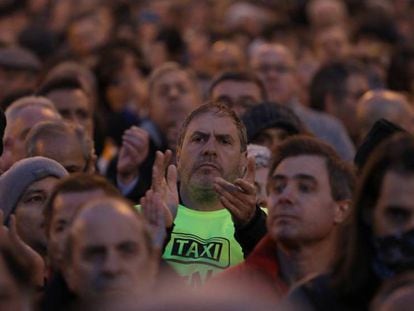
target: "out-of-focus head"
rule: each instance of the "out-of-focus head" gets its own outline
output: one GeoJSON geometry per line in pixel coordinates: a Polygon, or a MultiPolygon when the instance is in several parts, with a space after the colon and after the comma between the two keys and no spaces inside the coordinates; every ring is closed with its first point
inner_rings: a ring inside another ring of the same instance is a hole
{"type": "Polygon", "coordinates": [[[28,157],[41,156],[53,159],[62,165],[69,173],[82,172],[94,172],[95,168],[93,143],[85,132],[83,128],[71,123],[67,123],[62,120],[60,121],[52,121],[39,123],[30,130],[26,139],[25,146],[28,157]]]}
{"type": "Polygon", "coordinates": [[[254,73],[256,73],[264,83],[267,93],[269,101],[274,101],[281,104],[286,104],[293,100],[295,96],[297,96],[298,91],[296,67],[296,61],[291,51],[286,46],[279,44],[265,43],[261,43],[251,48],[249,60],[250,67],[254,73]]]}
{"type": "Polygon", "coordinates": [[[68,27],[68,44],[72,52],[79,57],[85,57],[90,55],[95,52],[108,41],[113,24],[112,17],[108,7],[100,6],[98,9],[86,11],[73,19],[68,27]]]}
{"type": "Polygon", "coordinates": [[[88,95],[91,99],[94,106],[98,105],[97,104],[97,83],[96,78],[93,72],[86,66],[80,63],[73,61],[64,61],[59,63],[55,66],[50,69],[43,80],[42,85],[48,84],[50,80],[58,80],[67,78],[70,79],[78,79],[83,89],[88,95]]]}
{"type": "Polygon", "coordinates": [[[94,122],[93,118],[94,110],[92,99],[84,89],[80,79],[76,77],[58,77],[49,80],[40,87],[38,94],[46,97],[51,100],[64,119],[77,125],[82,126],[85,130],[89,137],[92,137],[94,128],[94,122]]]}
{"type": "Polygon", "coordinates": [[[17,231],[22,239],[30,246],[40,253],[44,255],[46,244],[45,237],[43,228],[44,224],[42,213],[43,208],[54,186],[58,180],[68,174],[66,170],[60,164],[53,160],[41,157],[34,157],[21,160],[17,162],[5,173],[0,178],[0,192],[2,199],[2,210],[4,214],[5,224],[9,223],[10,217],[13,213],[16,218],[17,231]]]}
{"type": "Polygon", "coordinates": [[[159,260],[152,245],[149,231],[144,220],[130,203],[118,198],[101,198],[87,203],[76,216],[69,231],[64,259],[63,273],[70,290],[85,304],[101,301],[110,301],[114,299],[122,299],[122,297],[144,297],[148,295],[154,284],[159,260]]]}
{"type": "Polygon", "coordinates": [[[8,95],[23,90],[27,90],[34,91],[37,81],[38,75],[41,69],[42,65],[39,59],[31,52],[22,48],[12,47],[4,47],[0,49],[0,100],[2,100],[8,95]]]}
{"type": "Polygon", "coordinates": [[[342,121],[352,138],[357,137],[358,127],[355,116],[357,104],[359,99],[369,88],[368,78],[364,67],[358,63],[350,61],[337,61],[322,65],[312,79],[309,92],[310,96],[310,104],[312,108],[326,112],[335,116],[342,121]]]}
{"type": "Polygon", "coordinates": [[[314,46],[315,52],[320,62],[324,63],[332,61],[341,60],[345,59],[349,56],[351,49],[349,36],[345,28],[338,25],[333,25],[335,26],[326,27],[316,31],[314,38],[314,46]]]}
{"type": "Polygon", "coordinates": [[[77,173],[66,177],[59,181],[55,186],[43,211],[44,217],[46,235],[48,239],[48,254],[51,265],[54,269],[59,269],[63,259],[64,252],[64,248],[69,230],[74,217],[81,207],[86,203],[94,199],[105,197],[120,197],[119,189],[117,189],[103,177],[95,174],[77,173]]]}
{"type": "Polygon", "coordinates": [[[340,0],[312,0],[307,3],[306,10],[307,16],[309,20],[312,27],[316,29],[328,26],[337,25],[345,25],[347,21],[348,17],[348,13],[346,5],[344,1],[340,0]]]}
{"type": "Polygon", "coordinates": [[[372,90],[374,91],[369,91],[363,96],[359,100],[356,112],[358,123],[360,141],[364,137],[376,122],[381,119],[385,119],[401,127],[411,133],[414,131],[414,111],[412,107],[405,96],[397,92],[386,90],[372,90]]]}
{"type": "Polygon", "coordinates": [[[214,75],[224,71],[242,71],[246,69],[247,61],[246,56],[240,46],[230,41],[217,41],[212,45],[210,55],[210,63],[213,76],[214,75]]]}
{"type": "Polygon", "coordinates": [[[259,77],[250,72],[244,71],[225,71],[214,78],[209,89],[209,98],[213,101],[221,101],[234,111],[240,117],[244,114],[246,110],[256,105],[267,98],[265,87],[259,77]]]}
{"type": "Polygon", "coordinates": [[[193,73],[185,69],[176,63],[166,63],[153,70],[149,78],[149,98],[150,102],[149,111],[149,116],[155,123],[171,144],[170,148],[174,147],[176,143],[176,139],[180,126],[189,113],[201,105],[201,95],[197,84],[197,80],[193,73]]]}
{"type": "Polygon", "coordinates": [[[4,152],[1,158],[1,168],[4,172],[15,162],[25,157],[24,142],[28,133],[32,127],[38,123],[45,121],[52,121],[61,120],[61,116],[55,108],[52,102],[45,97],[27,96],[19,99],[14,102],[7,108],[5,112],[7,123],[4,134],[4,152]]]}

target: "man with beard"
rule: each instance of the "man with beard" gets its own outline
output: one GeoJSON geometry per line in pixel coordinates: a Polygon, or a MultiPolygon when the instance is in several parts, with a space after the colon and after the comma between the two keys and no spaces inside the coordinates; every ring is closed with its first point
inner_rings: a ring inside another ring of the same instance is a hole
{"type": "Polygon", "coordinates": [[[194,110],[185,120],[179,137],[177,151],[177,168],[173,165],[168,165],[171,152],[164,154],[158,152],[154,166],[152,191],[159,192],[170,212],[167,219],[167,227],[172,226],[171,236],[164,251],[163,258],[170,263],[180,275],[187,279],[188,283],[194,286],[200,285],[213,275],[242,261],[265,232],[265,215],[256,204],[256,190],[254,184],[254,158],[247,159],[247,141],[245,128],[234,112],[226,106],[216,103],[209,103],[194,110]],[[180,183],[177,191],[177,174],[180,183]]]}

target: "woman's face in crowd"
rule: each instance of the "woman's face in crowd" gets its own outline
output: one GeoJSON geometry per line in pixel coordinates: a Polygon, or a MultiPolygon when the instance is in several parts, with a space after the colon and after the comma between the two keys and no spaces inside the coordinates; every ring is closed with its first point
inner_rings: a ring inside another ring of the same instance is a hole
{"type": "Polygon", "coordinates": [[[388,171],[384,177],[380,191],[379,197],[373,215],[373,228],[375,236],[379,237],[391,235],[397,235],[414,229],[414,202],[413,198],[414,190],[414,174],[403,174],[393,171],[388,171]]]}

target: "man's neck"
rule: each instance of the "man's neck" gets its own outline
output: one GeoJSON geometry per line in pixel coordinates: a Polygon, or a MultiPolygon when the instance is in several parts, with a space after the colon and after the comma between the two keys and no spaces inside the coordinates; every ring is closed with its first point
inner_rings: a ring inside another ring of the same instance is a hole
{"type": "Polygon", "coordinates": [[[278,243],[278,256],[282,278],[291,286],[292,286],[312,276],[325,273],[329,271],[334,263],[336,254],[337,239],[329,238],[328,239],[316,242],[293,246],[291,245],[285,245],[282,243],[278,243]]]}
{"type": "Polygon", "coordinates": [[[211,211],[223,209],[223,207],[220,202],[218,195],[214,189],[211,188],[180,187],[180,196],[183,203],[186,207],[194,210],[207,211],[211,211]]]}

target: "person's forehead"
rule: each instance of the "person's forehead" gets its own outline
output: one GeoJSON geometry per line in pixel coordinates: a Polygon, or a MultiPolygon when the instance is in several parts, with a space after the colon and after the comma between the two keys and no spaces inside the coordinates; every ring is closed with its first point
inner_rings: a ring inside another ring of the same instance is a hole
{"type": "Polygon", "coordinates": [[[217,134],[222,134],[237,135],[238,131],[233,119],[229,116],[222,115],[218,115],[213,112],[207,112],[197,116],[193,119],[191,121],[188,125],[186,132],[186,136],[193,133],[198,131],[201,132],[206,132],[208,133],[213,132],[217,134]]]}
{"type": "Polygon", "coordinates": [[[73,208],[77,208],[90,200],[102,197],[104,195],[104,191],[101,189],[93,189],[91,190],[83,191],[79,191],[65,192],[57,194],[53,202],[54,213],[58,213],[73,208]]]}
{"type": "Polygon", "coordinates": [[[245,95],[249,95],[256,96],[259,92],[259,95],[261,91],[259,87],[255,82],[251,81],[226,80],[223,80],[216,85],[213,89],[213,95],[220,96],[218,95],[233,94],[240,94],[240,96],[245,95]]]}
{"type": "Polygon", "coordinates": [[[159,76],[154,82],[155,87],[163,85],[167,85],[181,83],[186,83],[191,84],[190,78],[186,72],[182,70],[174,70],[168,71],[159,76]]]}
{"type": "Polygon", "coordinates": [[[322,156],[314,155],[300,155],[298,156],[288,157],[282,160],[279,164],[275,169],[272,175],[283,175],[291,177],[298,175],[308,175],[313,177],[318,180],[323,179],[328,177],[328,173],[326,164],[326,160],[322,156]]]}
{"type": "Polygon", "coordinates": [[[67,133],[62,135],[58,135],[54,137],[46,136],[47,137],[42,137],[36,141],[36,148],[39,152],[47,154],[54,154],[75,153],[79,153],[83,154],[82,144],[79,138],[73,133],[67,133]]]}
{"type": "Polygon", "coordinates": [[[264,47],[260,49],[255,53],[254,52],[253,59],[254,63],[267,63],[271,64],[275,63],[280,64],[286,64],[293,65],[294,61],[293,56],[289,54],[289,51],[285,48],[281,46],[270,46],[268,47],[264,47]]]}
{"type": "Polygon", "coordinates": [[[81,247],[94,244],[107,245],[114,245],[127,241],[141,242],[144,240],[143,233],[143,227],[144,225],[137,216],[130,213],[121,212],[115,213],[99,213],[97,210],[97,213],[91,213],[88,215],[81,215],[77,216],[75,222],[77,222],[74,233],[77,238],[77,242],[81,247]]]}
{"type": "Polygon", "coordinates": [[[58,179],[57,177],[52,176],[48,176],[41,179],[37,180],[33,182],[28,186],[24,192],[25,193],[36,190],[45,190],[45,191],[49,190],[57,183],[58,179]]]}

